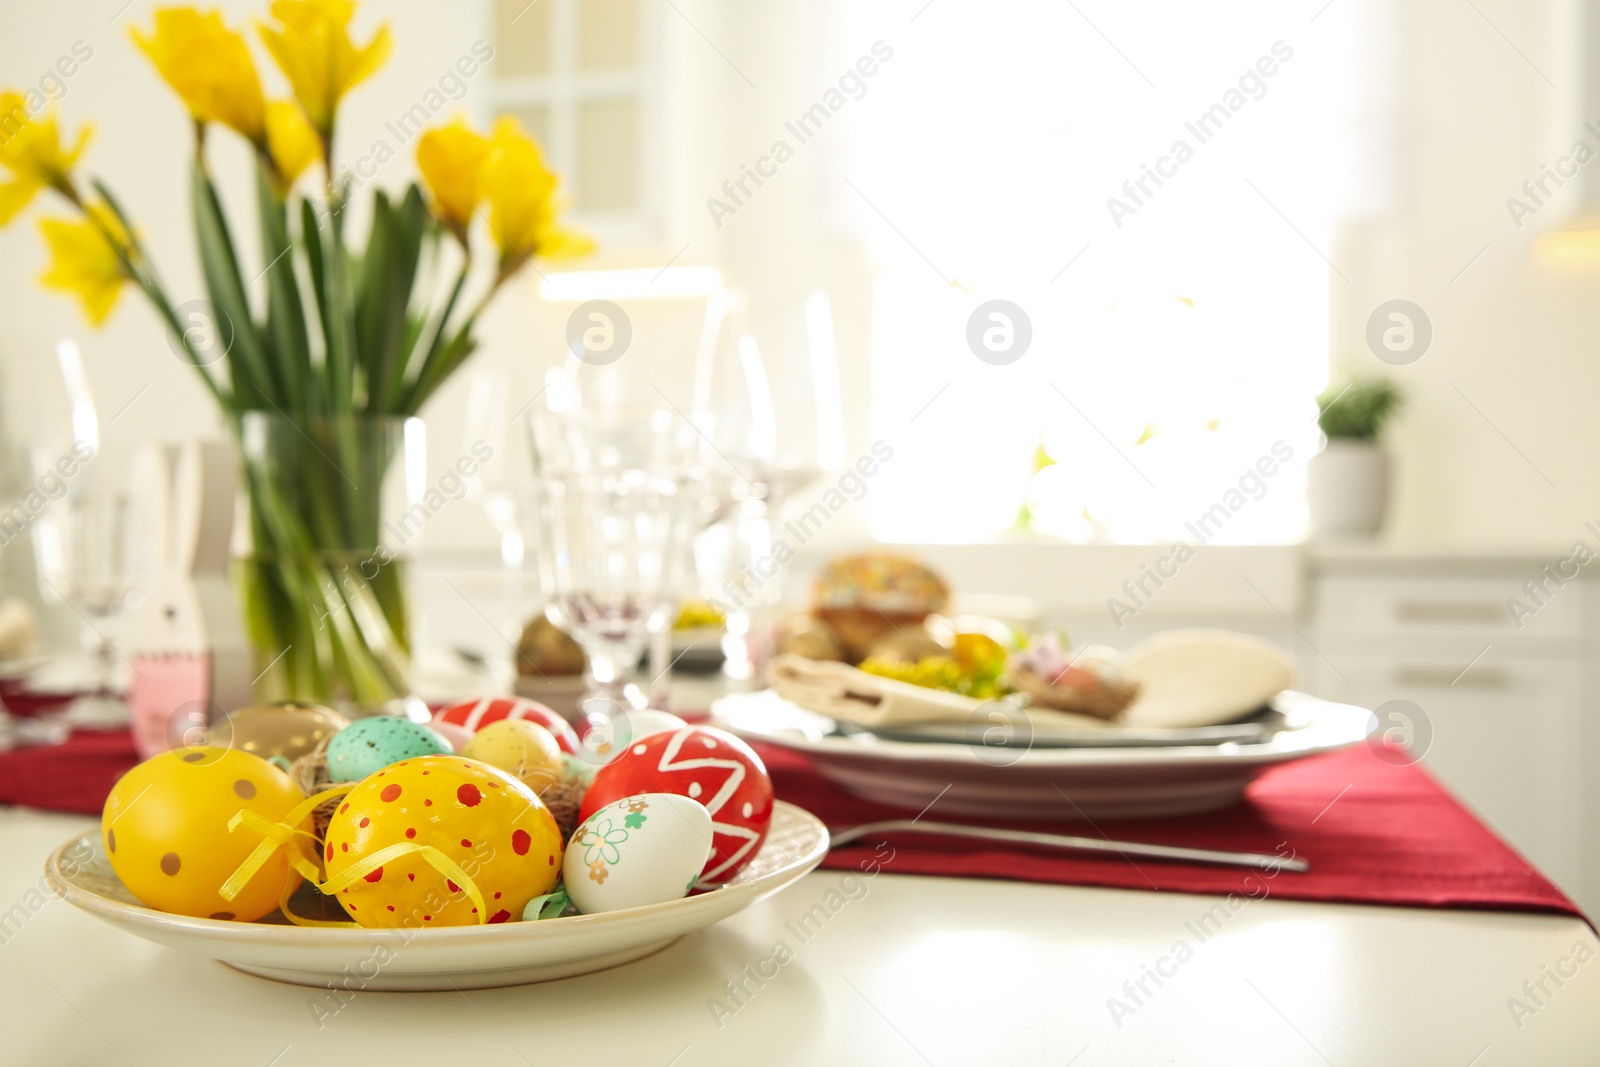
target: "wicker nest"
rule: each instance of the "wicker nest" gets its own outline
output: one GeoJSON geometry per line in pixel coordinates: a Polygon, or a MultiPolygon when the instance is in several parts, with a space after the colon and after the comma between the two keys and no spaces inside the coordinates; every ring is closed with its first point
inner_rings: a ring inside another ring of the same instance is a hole
{"type": "MultiPolygon", "coordinates": [[[[557,824],[564,840],[569,838],[580,822],[579,813],[587,783],[581,775],[571,774],[555,780],[545,771],[541,769],[514,774],[536,793],[549,809],[557,824]]],[[[291,765],[290,776],[307,796],[339,786],[328,774],[325,741],[291,765]]],[[[327,828],[333,814],[342,801],[342,797],[333,797],[318,805],[313,812],[313,832],[319,841],[325,840],[327,828]]],[[[353,788],[356,783],[345,783],[353,788]]]]}

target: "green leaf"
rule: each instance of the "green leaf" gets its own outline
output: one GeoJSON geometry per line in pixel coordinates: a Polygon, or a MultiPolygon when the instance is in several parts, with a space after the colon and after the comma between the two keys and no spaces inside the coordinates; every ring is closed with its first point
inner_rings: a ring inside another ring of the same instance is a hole
{"type": "MultiPolygon", "coordinates": [[[[436,386],[438,366],[450,342],[450,336],[447,331],[448,324],[462,292],[470,270],[470,263],[463,263],[447,300],[436,316],[428,344],[419,367],[408,388],[404,390],[405,399],[398,406],[399,411],[414,415],[436,386]]],[[[469,319],[462,331],[470,330],[473,320],[469,319]]]]}
{"type": "Polygon", "coordinates": [[[1320,428],[1330,438],[1343,438],[1372,441],[1377,439],[1388,420],[1401,404],[1402,398],[1398,386],[1382,378],[1355,379],[1337,390],[1332,386],[1318,398],[1320,428]]]}
{"type": "Polygon", "coordinates": [[[306,323],[294,267],[293,246],[288,232],[288,205],[276,195],[264,165],[257,165],[257,187],[263,255],[267,262],[268,300],[266,326],[271,345],[269,357],[276,366],[290,406],[297,411],[310,402],[307,391],[311,370],[311,359],[306,323]]]}
{"type": "MultiPolygon", "coordinates": [[[[311,281],[311,286],[326,353],[328,341],[328,312],[324,271],[324,258],[317,209],[308,198],[301,201],[301,242],[311,281]]],[[[325,375],[326,365],[325,359],[322,364],[312,366],[308,386],[308,404],[313,410],[326,411],[330,403],[325,375]]]]}
{"type": "Polygon", "coordinates": [[[183,326],[178,320],[174,309],[159,280],[128,215],[123,210],[118,200],[104,183],[93,179],[92,185],[122,225],[142,260],[142,269],[132,271],[135,281],[167,326],[171,335],[191,356],[190,362],[224,412],[231,415],[234,409],[231,396],[225,393],[210,370],[200,362],[199,355],[190,339],[185,335],[183,326]]]}
{"type": "Polygon", "coordinates": [[[283,391],[266,359],[264,348],[251,312],[228,227],[214,185],[198,160],[193,169],[193,204],[199,253],[209,295],[216,313],[225,317],[233,332],[233,340],[227,356],[235,401],[247,408],[258,408],[283,403],[283,391]]]}
{"type": "Polygon", "coordinates": [[[358,347],[367,376],[368,411],[392,411],[415,336],[410,326],[408,312],[419,264],[422,244],[430,219],[419,191],[414,184],[399,203],[393,203],[381,193],[375,197],[372,230],[358,277],[356,294],[358,347]]]}
{"type": "Polygon", "coordinates": [[[352,411],[354,397],[353,380],[356,345],[351,289],[351,266],[343,241],[340,203],[329,204],[330,212],[327,240],[320,243],[321,259],[321,308],[326,349],[323,371],[329,408],[332,414],[347,414],[352,411]]]}
{"type": "Polygon", "coordinates": [[[378,379],[384,410],[391,410],[399,400],[407,366],[421,331],[421,318],[410,314],[410,305],[421,260],[424,241],[438,228],[427,208],[419,188],[412,183],[396,213],[395,255],[388,312],[386,340],[392,339],[392,347],[385,348],[385,360],[378,379]]]}
{"type": "Polygon", "coordinates": [[[380,381],[383,358],[386,291],[392,271],[394,216],[388,197],[380,190],[373,197],[373,216],[367,246],[358,271],[353,294],[355,337],[357,361],[365,372],[369,410],[377,400],[376,387],[380,381]]]}
{"type": "Polygon", "coordinates": [[[436,354],[432,354],[424,368],[424,373],[414,385],[409,397],[406,410],[411,414],[415,414],[449,376],[455,372],[476,349],[477,345],[476,339],[471,335],[476,321],[470,317],[436,354]]]}

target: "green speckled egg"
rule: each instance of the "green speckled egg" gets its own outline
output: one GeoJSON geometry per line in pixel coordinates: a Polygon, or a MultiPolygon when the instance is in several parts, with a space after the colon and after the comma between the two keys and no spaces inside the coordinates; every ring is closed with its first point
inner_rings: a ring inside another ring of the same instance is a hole
{"type": "Polygon", "coordinates": [[[326,752],[328,773],[334,782],[352,782],[359,781],[398,761],[420,756],[449,754],[453,751],[449,743],[429,727],[401,718],[380,715],[357,720],[337,733],[329,740],[326,752]]]}

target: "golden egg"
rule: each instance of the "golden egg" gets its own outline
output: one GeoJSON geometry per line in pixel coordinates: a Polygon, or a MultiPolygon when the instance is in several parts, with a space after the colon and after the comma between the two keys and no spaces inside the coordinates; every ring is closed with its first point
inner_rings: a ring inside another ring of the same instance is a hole
{"type": "Polygon", "coordinates": [[[350,724],[346,717],[331,709],[317,704],[283,701],[244,708],[233,712],[212,730],[213,742],[269,760],[279,757],[290,763],[315,749],[318,745],[350,724]]]}

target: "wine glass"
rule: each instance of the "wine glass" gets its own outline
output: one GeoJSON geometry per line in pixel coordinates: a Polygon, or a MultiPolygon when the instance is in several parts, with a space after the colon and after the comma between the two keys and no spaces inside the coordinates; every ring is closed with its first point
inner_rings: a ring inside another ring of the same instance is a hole
{"type": "MultiPolygon", "coordinates": [[[[524,525],[532,512],[525,471],[516,468],[507,442],[515,416],[508,416],[507,401],[512,389],[510,376],[501,369],[475,369],[469,380],[467,411],[461,456],[474,458],[468,474],[464,474],[465,498],[479,506],[495,534],[500,562],[500,591],[494,624],[506,642],[482,658],[499,684],[510,686],[516,677],[514,649],[520,637],[528,608],[527,540],[524,525]]],[[[459,655],[469,655],[471,650],[457,649],[459,655]]]]}
{"type": "Polygon", "coordinates": [[[132,491],[129,480],[87,477],[60,500],[46,508],[35,521],[34,540],[40,589],[47,600],[67,603],[83,622],[80,631],[82,646],[92,665],[92,681],[86,692],[67,709],[66,720],[73,725],[105,728],[127,722],[129,709],[116,684],[120,655],[108,634],[117,618],[139,601],[154,570],[150,517],[146,503],[132,491]]]}
{"type": "MultiPolygon", "coordinates": [[[[567,356],[561,368],[546,377],[547,392],[570,397],[567,406],[612,407],[621,405],[666,406],[697,424],[704,406],[697,391],[710,380],[705,372],[716,341],[723,284],[720,271],[704,266],[673,266],[657,272],[604,271],[576,272],[557,285],[541,285],[541,296],[566,316],[567,356]]],[[[670,703],[673,634],[669,626],[654,635],[650,643],[651,706],[666,709],[670,703]]],[[[702,487],[691,508],[696,528],[710,522],[729,506],[726,493],[702,487]]],[[[722,473],[716,465],[700,463],[701,476],[722,473]]]]}
{"type": "Polygon", "coordinates": [[[782,558],[773,529],[791,499],[826,471],[843,465],[843,418],[831,307],[827,296],[819,290],[798,306],[780,301],[762,302],[737,292],[724,293],[719,302],[716,339],[694,391],[700,403],[694,419],[710,443],[708,494],[717,496],[718,507],[701,507],[708,519],[696,547],[703,595],[727,615],[726,674],[737,680],[758,680],[771,653],[772,623],[769,611],[778,599],[782,558]]]}
{"type": "Polygon", "coordinates": [[[696,387],[696,422],[708,428],[739,499],[757,498],[777,507],[826,471],[843,463],[843,415],[830,300],[820,291],[811,293],[800,306],[779,302],[764,304],[741,292],[722,294],[714,348],[696,387]]]}
{"type": "MultiPolygon", "coordinates": [[[[99,451],[99,420],[79,349],[69,336],[54,341],[55,359],[16,360],[5,367],[6,384],[0,391],[0,438],[5,442],[0,458],[0,550],[12,555],[7,563],[25,581],[41,588],[38,553],[40,528],[48,522],[48,512],[86,478],[89,462],[99,451]]],[[[52,710],[42,714],[19,711],[14,718],[0,701],[0,747],[63,742],[71,725],[81,720],[52,710]]],[[[42,700],[34,688],[49,661],[26,657],[9,665],[0,687],[6,690],[13,708],[54,707],[60,702],[42,700]]],[[[18,599],[10,613],[26,618],[28,627],[36,626],[34,613],[18,599]]],[[[32,339],[42,348],[45,338],[32,339]]]]}
{"type": "Polygon", "coordinates": [[[607,726],[619,712],[646,706],[646,697],[628,677],[650,637],[671,627],[697,475],[693,464],[696,433],[690,423],[668,405],[538,408],[529,417],[539,525],[538,555],[549,620],[573,636],[589,654],[588,686],[579,711],[591,724],[607,726]]]}

